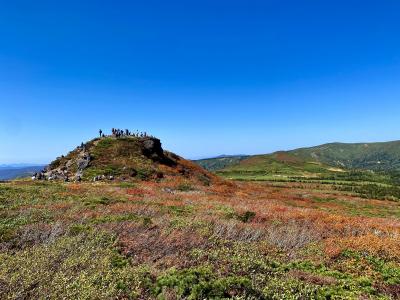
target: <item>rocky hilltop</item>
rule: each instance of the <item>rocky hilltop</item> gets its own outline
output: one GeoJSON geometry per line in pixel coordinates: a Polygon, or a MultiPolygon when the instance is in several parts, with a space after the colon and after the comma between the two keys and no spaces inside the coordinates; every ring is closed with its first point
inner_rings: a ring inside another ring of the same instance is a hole
{"type": "Polygon", "coordinates": [[[192,162],[184,159],[173,153],[163,150],[160,140],[154,137],[129,135],[119,136],[105,136],[103,135],[77,147],[66,155],[59,157],[50,164],[46,169],[41,172],[36,174],[32,179],[42,180],[86,181],[117,180],[155,180],[177,176],[181,176],[199,181],[204,184],[208,185],[217,179],[215,175],[211,174],[192,162]]]}

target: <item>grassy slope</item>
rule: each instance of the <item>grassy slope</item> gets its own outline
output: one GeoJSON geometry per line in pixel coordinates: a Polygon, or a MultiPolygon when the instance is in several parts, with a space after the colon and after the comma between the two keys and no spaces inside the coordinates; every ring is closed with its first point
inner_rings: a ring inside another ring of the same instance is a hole
{"type": "Polygon", "coordinates": [[[359,194],[366,198],[389,199],[397,200],[400,199],[400,186],[399,188],[400,177],[398,172],[390,172],[362,170],[348,170],[330,166],[319,162],[311,161],[307,161],[302,157],[297,156],[290,152],[279,152],[269,155],[265,155],[253,156],[237,164],[218,171],[216,173],[226,178],[243,181],[293,182],[316,183],[334,185],[336,189],[345,191],[354,192],[359,194]]]}
{"type": "Polygon", "coordinates": [[[392,141],[394,142],[374,143],[359,143],[355,144],[335,143],[327,144],[315,147],[298,149],[291,151],[287,153],[306,161],[317,161],[325,164],[352,169],[386,170],[400,169],[400,141],[392,141]]]}
{"type": "Polygon", "coordinates": [[[338,143],[328,144],[316,147],[277,152],[272,154],[252,156],[235,164],[215,172],[226,178],[238,180],[290,181],[315,182],[338,185],[345,190],[363,192],[366,197],[389,198],[393,197],[400,198],[400,190],[398,186],[400,181],[399,171],[396,169],[400,161],[400,142],[390,142],[386,143],[358,144],[342,144],[338,143]]]}
{"type": "Polygon", "coordinates": [[[215,171],[223,169],[232,165],[234,165],[247,158],[248,158],[248,156],[242,155],[238,155],[236,156],[232,156],[220,157],[205,159],[197,160],[193,161],[198,164],[205,169],[209,171],[215,171]]]}
{"type": "Polygon", "coordinates": [[[266,155],[256,155],[242,161],[217,172],[226,176],[231,176],[235,177],[235,175],[241,176],[277,176],[275,177],[284,176],[292,176],[315,177],[319,174],[328,174],[333,173],[330,166],[315,162],[307,162],[285,152],[277,152],[277,153],[266,155]]]}
{"type": "Polygon", "coordinates": [[[234,159],[224,164],[219,164],[219,159],[217,158],[200,161],[201,164],[211,165],[213,171],[242,171],[263,172],[273,174],[281,174],[305,175],[312,173],[330,173],[332,168],[353,169],[364,170],[387,171],[400,170],[400,141],[377,143],[360,143],[356,144],[334,143],[308,148],[302,148],[289,151],[282,151],[271,154],[251,156],[246,159],[234,159]]]}
{"type": "Polygon", "coordinates": [[[400,207],[398,202],[364,199],[339,191],[327,185],[282,183],[278,185],[262,183],[239,183],[235,186],[215,185],[208,187],[193,184],[182,177],[158,182],[114,183],[59,183],[19,181],[0,184],[0,299],[37,299],[45,296],[49,298],[88,299],[219,299],[224,298],[249,299],[395,299],[399,296],[400,278],[400,207]]]}

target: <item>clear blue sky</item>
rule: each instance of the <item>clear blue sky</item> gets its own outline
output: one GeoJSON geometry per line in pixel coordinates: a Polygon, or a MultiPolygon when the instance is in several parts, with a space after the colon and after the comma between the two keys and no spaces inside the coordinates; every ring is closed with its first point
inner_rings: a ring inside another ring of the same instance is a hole
{"type": "Polygon", "coordinates": [[[106,129],[117,127],[145,130],[161,138],[165,148],[189,158],[207,157],[224,153],[264,153],[333,141],[355,142],[360,141],[380,141],[400,139],[400,2],[396,0],[368,1],[341,0],[211,1],[36,1],[0,0],[0,163],[47,162],[96,135],[99,128],[106,129]]]}

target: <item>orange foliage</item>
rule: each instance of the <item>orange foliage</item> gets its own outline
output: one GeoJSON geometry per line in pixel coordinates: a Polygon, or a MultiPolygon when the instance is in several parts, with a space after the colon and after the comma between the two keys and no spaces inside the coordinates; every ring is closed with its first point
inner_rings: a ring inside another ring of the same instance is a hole
{"type": "Polygon", "coordinates": [[[154,191],[145,189],[137,188],[130,188],[126,190],[126,192],[128,195],[135,196],[144,197],[145,195],[150,196],[154,195],[155,194],[154,191]]]}
{"type": "Polygon", "coordinates": [[[82,186],[80,184],[74,183],[72,183],[68,185],[68,189],[72,190],[73,191],[78,191],[82,189],[82,186]]]}
{"type": "Polygon", "coordinates": [[[392,259],[399,261],[400,257],[400,235],[386,236],[379,236],[370,233],[360,236],[352,236],[341,238],[331,238],[325,241],[325,253],[331,257],[336,257],[343,251],[347,249],[366,252],[375,255],[383,256],[392,259]]]}

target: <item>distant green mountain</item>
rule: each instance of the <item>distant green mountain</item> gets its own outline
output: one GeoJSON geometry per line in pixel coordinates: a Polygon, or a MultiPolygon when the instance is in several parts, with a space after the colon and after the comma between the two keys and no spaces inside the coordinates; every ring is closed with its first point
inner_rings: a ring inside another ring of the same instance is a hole
{"type": "Polygon", "coordinates": [[[251,156],[234,164],[228,166],[222,169],[215,171],[218,174],[228,178],[235,179],[258,180],[266,180],[279,178],[296,177],[305,177],[309,178],[318,177],[322,174],[325,175],[338,172],[343,172],[342,169],[332,167],[319,162],[303,160],[291,154],[282,151],[271,154],[251,156]]]}
{"type": "Polygon", "coordinates": [[[260,155],[205,159],[197,162],[206,168],[224,177],[233,179],[246,180],[314,180],[320,180],[325,181],[334,180],[359,180],[368,182],[373,181],[386,182],[391,181],[394,177],[399,178],[400,172],[400,141],[393,142],[373,143],[357,143],[353,144],[339,143],[334,143],[326,144],[314,147],[303,148],[287,151],[280,151],[270,154],[260,155]]]}
{"type": "Polygon", "coordinates": [[[332,166],[349,169],[359,169],[381,171],[400,170],[400,141],[392,141],[394,142],[371,143],[356,143],[352,144],[340,143],[331,143],[309,148],[303,148],[289,151],[286,153],[303,161],[311,161],[323,163],[332,166]]]}
{"type": "Polygon", "coordinates": [[[193,161],[205,169],[211,171],[215,171],[223,169],[232,165],[234,165],[245,159],[249,157],[248,155],[222,155],[217,157],[205,159],[197,160],[193,161]]]}
{"type": "Polygon", "coordinates": [[[274,169],[273,164],[276,167],[282,167],[282,164],[301,167],[310,166],[325,166],[322,168],[337,168],[382,171],[400,170],[400,141],[395,141],[391,142],[371,143],[331,143],[313,147],[303,148],[287,151],[279,151],[271,154],[247,156],[243,155],[235,156],[226,156],[206,159],[195,161],[206,169],[214,171],[230,168],[244,168],[246,169],[253,168],[257,169],[262,168],[274,169]]]}

